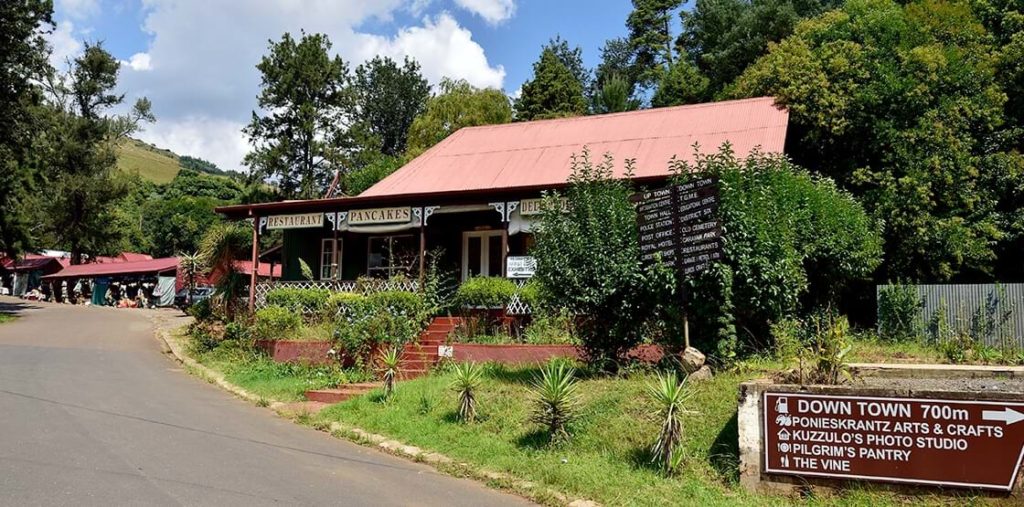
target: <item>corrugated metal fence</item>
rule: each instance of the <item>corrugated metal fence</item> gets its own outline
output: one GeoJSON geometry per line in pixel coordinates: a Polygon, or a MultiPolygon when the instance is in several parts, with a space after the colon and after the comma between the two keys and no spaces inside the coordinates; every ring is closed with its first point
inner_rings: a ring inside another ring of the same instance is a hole
{"type": "MultiPolygon", "coordinates": [[[[915,323],[926,334],[937,312],[943,311],[949,327],[956,331],[966,332],[977,326],[979,318],[984,319],[986,314],[993,316],[995,321],[1003,325],[995,325],[990,333],[983,333],[983,338],[987,345],[997,346],[1014,344],[1017,348],[1024,348],[1024,283],[1009,283],[1005,284],[955,284],[933,285],[911,285],[921,299],[922,305],[915,323]]],[[[889,286],[881,285],[876,287],[876,302],[884,288],[889,286]]]]}

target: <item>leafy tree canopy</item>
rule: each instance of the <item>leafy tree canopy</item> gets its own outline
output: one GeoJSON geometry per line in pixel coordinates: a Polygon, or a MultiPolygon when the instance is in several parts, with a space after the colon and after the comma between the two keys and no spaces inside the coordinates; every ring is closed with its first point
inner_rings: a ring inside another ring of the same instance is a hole
{"type": "Polygon", "coordinates": [[[645,84],[653,84],[658,81],[662,73],[666,72],[674,60],[673,38],[671,31],[671,23],[676,11],[682,4],[684,0],[633,0],[633,9],[626,21],[630,45],[634,52],[635,58],[636,77],[645,84]]]}
{"type": "Polygon", "coordinates": [[[816,167],[858,193],[873,214],[886,222],[887,261],[884,275],[919,280],[947,280],[961,273],[991,273],[999,244],[1015,239],[1024,169],[1020,154],[1008,149],[1004,110],[1007,98],[995,75],[1001,55],[968,4],[958,1],[924,0],[904,5],[888,0],[849,0],[841,9],[798,24],[794,35],[773,46],[768,54],[746,70],[729,92],[736,97],[772,95],[789,108],[794,142],[790,151],[797,160],[816,167]]]}
{"type": "Polygon", "coordinates": [[[376,57],[357,67],[353,83],[356,106],[354,116],[358,127],[364,136],[374,140],[379,153],[389,156],[399,156],[405,151],[410,127],[416,117],[423,112],[430,90],[428,83],[421,74],[419,63],[407,57],[401,66],[389,58],[376,57]]]}
{"type": "Polygon", "coordinates": [[[334,176],[334,171],[342,168],[346,147],[350,146],[346,128],[354,103],[348,68],[342,58],[330,56],[331,43],[324,34],[307,35],[303,32],[299,42],[287,33],[277,42],[269,41],[269,52],[257,66],[262,76],[258,105],[266,114],[262,116],[253,111],[251,123],[244,129],[254,149],[244,159],[255,177],[275,182],[285,196],[292,198],[318,198],[334,176]]]}
{"type": "Polygon", "coordinates": [[[675,61],[668,72],[661,76],[654,94],[651,99],[651,107],[663,107],[697,103],[707,100],[709,81],[688,58],[684,56],[675,61]]]}
{"type": "Polygon", "coordinates": [[[442,80],[435,95],[427,100],[425,110],[414,119],[410,127],[408,146],[405,157],[409,161],[461,128],[471,126],[507,123],[512,122],[512,109],[508,98],[503,91],[495,89],[481,89],[474,87],[464,80],[451,80],[446,78],[442,80]]]}
{"type": "Polygon", "coordinates": [[[587,105],[584,95],[583,84],[561,60],[553,49],[547,47],[542,50],[540,59],[533,65],[534,75],[532,79],[523,84],[521,94],[514,104],[516,120],[521,121],[581,115],[587,111],[587,105]]]}

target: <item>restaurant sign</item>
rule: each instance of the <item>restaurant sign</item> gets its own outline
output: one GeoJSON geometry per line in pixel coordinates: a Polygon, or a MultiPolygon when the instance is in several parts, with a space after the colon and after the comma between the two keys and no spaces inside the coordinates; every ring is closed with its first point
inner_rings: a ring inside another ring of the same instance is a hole
{"type": "Polygon", "coordinates": [[[828,395],[767,392],[763,396],[765,473],[774,474],[1000,490],[1012,491],[1024,453],[1024,402],[980,401],[945,399],[828,395]]]}
{"type": "Polygon", "coordinates": [[[383,208],[361,209],[351,210],[348,215],[348,225],[354,225],[386,224],[391,223],[403,223],[411,221],[411,207],[389,207],[383,208]]]}
{"type": "Polygon", "coordinates": [[[308,228],[323,227],[324,213],[307,213],[305,214],[267,216],[266,229],[289,229],[308,228]]]}

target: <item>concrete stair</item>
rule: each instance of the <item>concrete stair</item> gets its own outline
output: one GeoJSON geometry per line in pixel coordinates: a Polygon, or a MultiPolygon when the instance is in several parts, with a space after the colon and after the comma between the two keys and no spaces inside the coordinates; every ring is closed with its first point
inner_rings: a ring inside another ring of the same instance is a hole
{"type": "Polygon", "coordinates": [[[347,384],[336,388],[330,389],[310,390],[305,393],[307,400],[326,404],[332,404],[341,402],[356,397],[361,396],[373,390],[381,387],[380,382],[368,382],[366,383],[347,384]]]}
{"type": "Polygon", "coordinates": [[[404,380],[412,379],[426,374],[429,369],[439,361],[438,346],[443,345],[447,342],[448,336],[462,323],[462,319],[458,317],[435,317],[421,334],[416,341],[407,345],[403,350],[400,367],[400,378],[404,380]]]}
{"type": "MultiPolygon", "coordinates": [[[[401,361],[399,367],[399,380],[410,380],[427,374],[430,368],[439,361],[438,346],[445,344],[449,335],[461,324],[462,319],[458,317],[435,317],[420,335],[416,341],[405,346],[400,357],[401,361]]],[[[324,404],[338,403],[367,393],[382,386],[380,382],[348,384],[331,389],[310,390],[305,393],[307,400],[324,404]]]]}

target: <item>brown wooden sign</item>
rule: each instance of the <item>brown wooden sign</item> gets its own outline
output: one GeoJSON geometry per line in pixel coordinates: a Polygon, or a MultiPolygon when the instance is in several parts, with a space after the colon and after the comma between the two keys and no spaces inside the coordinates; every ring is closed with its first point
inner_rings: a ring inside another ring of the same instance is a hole
{"type": "Polygon", "coordinates": [[[1024,451],[1024,403],[993,401],[826,395],[766,392],[763,397],[765,473],[999,490],[1010,491],[1019,472],[1024,451]]]}
{"type": "Polygon", "coordinates": [[[714,262],[722,259],[722,230],[720,222],[716,217],[719,206],[719,194],[716,181],[712,178],[704,178],[681,184],[666,187],[632,195],[630,200],[637,204],[639,243],[642,263],[659,261],[683,275],[680,279],[700,272],[706,269],[714,262]]]}

